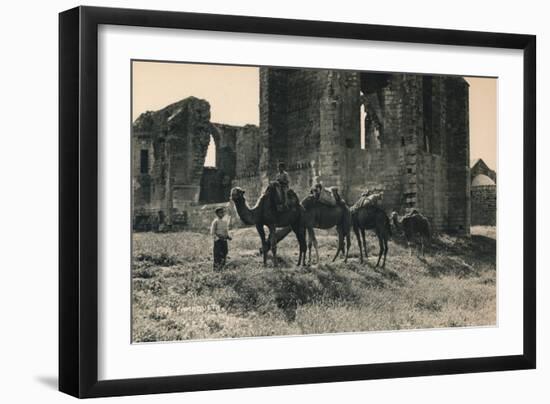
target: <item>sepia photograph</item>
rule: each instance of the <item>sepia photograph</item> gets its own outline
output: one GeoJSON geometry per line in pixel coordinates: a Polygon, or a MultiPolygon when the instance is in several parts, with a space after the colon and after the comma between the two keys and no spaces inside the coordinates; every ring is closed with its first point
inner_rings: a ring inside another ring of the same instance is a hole
{"type": "Polygon", "coordinates": [[[181,61],[132,60],[131,65],[132,221],[132,343],[256,337],[268,337],[471,327],[497,326],[497,77],[474,77],[398,72],[360,71],[290,67],[201,64],[181,61]]]}

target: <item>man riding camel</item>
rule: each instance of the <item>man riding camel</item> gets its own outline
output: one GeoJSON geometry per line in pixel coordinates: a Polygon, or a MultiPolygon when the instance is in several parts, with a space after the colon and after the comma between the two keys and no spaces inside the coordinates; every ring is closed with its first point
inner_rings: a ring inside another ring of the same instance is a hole
{"type": "Polygon", "coordinates": [[[286,171],[286,164],[281,161],[278,164],[278,172],[276,176],[276,181],[279,183],[281,191],[281,200],[283,208],[286,209],[288,208],[288,204],[287,200],[288,200],[287,194],[289,189],[289,185],[290,181],[288,173],[286,171]]]}

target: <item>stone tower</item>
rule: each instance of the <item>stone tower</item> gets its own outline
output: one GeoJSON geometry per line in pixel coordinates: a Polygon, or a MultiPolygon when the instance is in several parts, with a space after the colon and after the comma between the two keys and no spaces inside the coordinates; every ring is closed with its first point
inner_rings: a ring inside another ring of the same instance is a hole
{"type": "Polygon", "coordinates": [[[306,196],[316,176],[327,186],[336,186],[351,205],[365,189],[384,191],[384,209],[405,212],[416,208],[429,217],[435,229],[465,234],[470,231],[469,121],[468,116],[468,83],[461,77],[371,73],[332,70],[260,68],[260,135],[258,139],[258,175],[241,178],[238,173],[234,183],[246,188],[249,196],[256,197],[274,175],[278,161],[286,161],[292,186],[302,198],[306,196]]]}

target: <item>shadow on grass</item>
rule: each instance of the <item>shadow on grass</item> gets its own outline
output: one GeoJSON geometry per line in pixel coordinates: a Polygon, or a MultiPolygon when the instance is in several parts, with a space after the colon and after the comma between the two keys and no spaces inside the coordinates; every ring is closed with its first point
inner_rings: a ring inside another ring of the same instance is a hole
{"type": "Polygon", "coordinates": [[[403,280],[397,272],[392,270],[388,268],[388,264],[385,265],[387,266],[383,268],[381,267],[374,267],[374,272],[378,273],[379,274],[384,278],[392,282],[396,283],[400,285],[403,284],[403,280]]]}
{"type": "Polygon", "coordinates": [[[472,265],[470,265],[463,260],[459,259],[451,259],[446,257],[442,257],[438,262],[427,263],[426,268],[428,275],[435,278],[452,275],[461,278],[475,277],[479,276],[479,271],[475,269],[472,265]]]}
{"type": "Polygon", "coordinates": [[[496,240],[492,238],[480,235],[472,235],[471,238],[473,245],[474,251],[481,253],[496,254],[496,240]]]}

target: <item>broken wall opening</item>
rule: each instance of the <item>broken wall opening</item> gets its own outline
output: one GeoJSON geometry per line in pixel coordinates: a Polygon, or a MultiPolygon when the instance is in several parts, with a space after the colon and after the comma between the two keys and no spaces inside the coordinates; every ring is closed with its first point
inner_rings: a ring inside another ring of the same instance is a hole
{"type": "Polygon", "coordinates": [[[360,73],[360,116],[362,129],[361,134],[361,148],[367,150],[375,150],[383,148],[385,119],[385,89],[389,83],[390,75],[382,73],[360,73]]]}
{"type": "Polygon", "coordinates": [[[210,138],[206,154],[204,163],[204,167],[209,167],[214,168],[217,166],[216,161],[217,152],[216,148],[216,143],[212,135],[210,135],[210,138]]]}
{"type": "Polygon", "coordinates": [[[212,124],[209,143],[206,155],[204,161],[200,185],[199,204],[227,202],[232,182],[236,174],[236,138],[239,127],[222,124],[212,124]]]}

